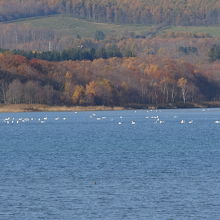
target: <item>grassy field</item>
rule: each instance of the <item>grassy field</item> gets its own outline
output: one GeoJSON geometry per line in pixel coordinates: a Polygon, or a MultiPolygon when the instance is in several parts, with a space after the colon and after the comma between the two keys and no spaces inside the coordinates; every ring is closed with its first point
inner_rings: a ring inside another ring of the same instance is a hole
{"type": "Polygon", "coordinates": [[[94,38],[95,33],[98,29],[98,31],[103,31],[106,35],[107,36],[113,36],[117,35],[118,36],[126,31],[130,32],[134,32],[136,34],[141,34],[142,32],[146,32],[150,30],[152,26],[136,25],[120,25],[105,23],[98,23],[85,20],[81,19],[74,18],[70,16],[64,15],[57,15],[55,16],[43,17],[27,19],[22,19],[14,22],[12,23],[21,24],[28,24],[34,26],[32,27],[50,28],[50,29],[58,32],[64,35],[71,35],[75,36],[79,35],[84,38],[90,37],[94,38]]]}
{"type": "MultiPolygon", "coordinates": [[[[137,35],[151,31],[153,26],[137,25],[124,25],[126,24],[121,25],[105,23],[99,23],[81,19],[79,19],[66,15],[56,15],[52,16],[44,17],[39,17],[24,19],[22,19],[12,22],[18,24],[28,24],[34,27],[48,28],[59,33],[63,35],[70,35],[75,36],[79,35],[83,38],[94,38],[94,36],[96,31],[103,31],[106,36],[121,36],[125,32],[133,32],[137,35]]],[[[183,32],[202,33],[207,33],[214,37],[220,37],[220,26],[173,26],[169,28],[162,32],[183,32]]],[[[161,32],[158,32],[160,36],[161,32]]]]}
{"type": "Polygon", "coordinates": [[[167,32],[183,32],[200,33],[205,33],[209,34],[214,37],[220,37],[220,26],[173,26],[168,29],[164,31],[167,32]]]}

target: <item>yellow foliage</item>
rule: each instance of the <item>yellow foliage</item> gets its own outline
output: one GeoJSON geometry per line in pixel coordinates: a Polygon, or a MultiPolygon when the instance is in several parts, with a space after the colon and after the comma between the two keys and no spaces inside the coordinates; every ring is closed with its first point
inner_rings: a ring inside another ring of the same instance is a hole
{"type": "Polygon", "coordinates": [[[155,73],[159,70],[159,66],[155,64],[150,64],[149,66],[145,68],[144,72],[146,75],[155,73]]]}

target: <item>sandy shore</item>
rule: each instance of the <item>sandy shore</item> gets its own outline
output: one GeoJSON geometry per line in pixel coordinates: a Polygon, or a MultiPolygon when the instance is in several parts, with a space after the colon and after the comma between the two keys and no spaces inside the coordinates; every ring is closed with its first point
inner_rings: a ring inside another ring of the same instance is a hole
{"type": "Polygon", "coordinates": [[[50,106],[46,105],[30,104],[22,104],[16,105],[18,104],[10,105],[2,105],[4,104],[0,105],[0,111],[1,113],[8,112],[61,112],[80,111],[98,111],[117,110],[123,110],[126,108],[120,107],[115,107],[97,106],[85,106],[87,107],[80,106],[75,106],[71,107],[67,106],[50,106]]]}

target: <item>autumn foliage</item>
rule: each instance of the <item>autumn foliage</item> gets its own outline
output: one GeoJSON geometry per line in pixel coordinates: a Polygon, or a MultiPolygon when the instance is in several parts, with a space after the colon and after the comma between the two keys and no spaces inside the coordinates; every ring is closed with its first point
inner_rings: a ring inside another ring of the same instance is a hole
{"type": "Polygon", "coordinates": [[[154,104],[154,105],[206,101],[210,101],[219,99],[219,85],[212,76],[202,72],[195,66],[188,63],[172,59],[167,59],[155,56],[150,56],[143,58],[139,57],[123,58],[98,59],[93,61],[75,61],[51,62],[35,59],[29,60],[22,56],[8,53],[4,53],[0,55],[0,99],[1,103],[38,103],[53,104],[86,105],[108,105],[106,106],[120,105],[125,106],[154,104]]]}
{"type": "Polygon", "coordinates": [[[38,16],[61,13],[71,14],[75,17],[84,18],[97,21],[116,23],[130,23],[153,24],[158,24],[162,23],[180,25],[220,24],[220,4],[218,0],[175,0],[177,1],[169,0],[122,0],[68,0],[27,0],[23,1],[19,0],[0,0],[0,21],[9,20],[25,17],[38,16]]]}

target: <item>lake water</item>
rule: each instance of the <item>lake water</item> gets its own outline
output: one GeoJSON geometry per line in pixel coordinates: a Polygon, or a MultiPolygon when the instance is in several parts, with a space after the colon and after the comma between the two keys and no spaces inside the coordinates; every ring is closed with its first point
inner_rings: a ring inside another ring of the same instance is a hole
{"type": "Polygon", "coordinates": [[[220,220],[220,123],[220,109],[189,110],[134,111],[47,113],[8,113],[0,114],[0,220],[32,220],[36,219],[51,220],[91,220],[95,219],[118,220],[122,219],[129,220],[143,219],[158,220],[204,219],[215,220],[220,220]]]}

